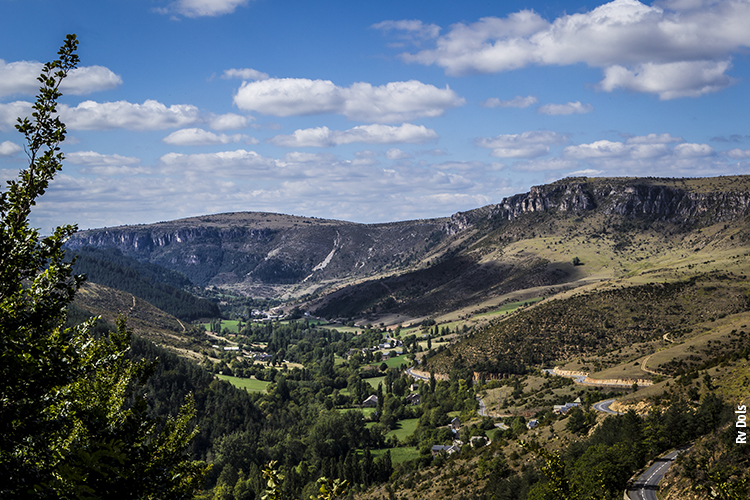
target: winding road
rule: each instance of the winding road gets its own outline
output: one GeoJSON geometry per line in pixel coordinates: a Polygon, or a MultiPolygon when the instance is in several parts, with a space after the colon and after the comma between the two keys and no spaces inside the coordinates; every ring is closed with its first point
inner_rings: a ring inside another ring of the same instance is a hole
{"type": "Polygon", "coordinates": [[[678,455],[688,448],[683,448],[674,451],[654,461],[653,465],[641,475],[631,488],[627,492],[627,496],[632,500],[658,500],[656,493],[659,483],[678,455]]]}
{"type": "Polygon", "coordinates": [[[617,399],[609,399],[605,400],[592,404],[593,408],[597,411],[609,414],[617,415],[624,414],[610,409],[610,405],[617,399]]]}

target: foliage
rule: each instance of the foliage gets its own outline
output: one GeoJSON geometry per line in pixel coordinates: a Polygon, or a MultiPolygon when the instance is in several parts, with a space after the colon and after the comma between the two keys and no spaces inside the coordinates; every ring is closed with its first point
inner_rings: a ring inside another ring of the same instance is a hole
{"type": "Polygon", "coordinates": [[[189,286],[189,281],[178,273],[170,271],[153,264],[140,263],[134,259],[125,257],[113,250],[104,251],[91,248],[77,249],[74,272],[86,275],[88,281],[131,293],[165,312],[186,321],[190,321],[205,318],[218,317],[220,313],[218,305],[207,300],[198,298],[179,288],[189,286]]]}
{"type": "Polygon", "coordinates": [[[56,103],[61,82],[78,63],[76,35],[68,35],[55,61],[45,64],[40,77],[41,88],[33,107],[33,120],[19,119],[17,129],[25,136],[29,165],[16,180],[8,181],[8,190],[0,194],[0,475],[0,497],[5,498],[161,498],[186,498],[201,482],[207,465],[186,460],[185,451],[195,432],[190,424],[195,411],[189,398],[177,415],[160,424],[149,417],[144,399],[131,400],[132,388],[143,381],[151,369],[150,364],[132,362],[126,355],[131,337],[122,320],[115,331],[99,335],[93,334],[94,318],[74,327],[66,327],[66,310],[84,279],[72,274],[72,265],[64,260],[63,243],[77,229],[72,224],[57,228],[51,236],[42,238],[37,230],[28,226],[31,209],[60,168],[63,157],[59,146],[65,137],[65,127],[57,115],[56,103]]]}

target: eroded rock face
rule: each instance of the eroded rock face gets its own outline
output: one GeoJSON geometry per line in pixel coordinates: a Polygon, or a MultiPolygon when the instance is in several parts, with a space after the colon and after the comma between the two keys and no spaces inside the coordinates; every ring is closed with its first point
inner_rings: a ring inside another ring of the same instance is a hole
{"type": "Polygon", "coordinates": [[[529,192],[508,197],[497,204],[455,214],[448,218],[408,221],[384,224],[364,224],[254,212],[219,214],[148,225],[130,226],[84,231],[74,235],[67,246],[74,249],[84,246],[116,248],[126,255],[182,272],[198,285],[228,285],[247,282],[286,285],[319,283],[370,276],[381,271],[402,270],[424,258],[439,262],[441,245],[467,235],[481,239],[483,231],[495,230],[504,223],[534,213],[583,215],[597,212],[609,215],[636,218],[646,217],[667,222],[693,224],[697,222],[713,223],[734,220],[750,213],[750,192],[733,186],[748,184],[746,177],[726,178],[713,190],[690,180],[660,179],[603,179],[569,178],[551,184],[532,187],[529,192]]]}
{"type": "Polygon", "coordinates": [[[346,276],[366,275],[398,262],[417,258],[445,237],[444,226],[446,219],[422,220],[385,224],[362,224],[262,213],[237,213],[203,217],[139,226],[126,226],[83,231],[73,236],[67,245],[72,249],[88,246],[100,248],[115,248],[127,256],[161,265],[186,274],[196,285],[227,284],[251,281],[286,285],[308,281],[317,281],[346,276]]]}
{"type": "MultiPolygon", "coordinates": [[[[703,217],[710,217],[716,222],[736,219],[747,214],[750,208],[750,192],[744,191],[698,192],[663,185],[641,184],[635,179],[629,184],[619,183],[615,184],[583,182],[558,183],[532,187],[528,193],[516,195],[505,199],[491,209],[492,216],[508,220],[512,220],[528,213],[557,211],[562,212],[587,212],[599,209],[605,214],[631,217],[648,216],[671,222],[682,220],[691,221],[703,217]]],[[[460,220],[466,221],[463,225],[457,222],[455,227],[465,227],[472,218],[464,214],[456,214],[451,220],[460,215],[460,220]]]]}

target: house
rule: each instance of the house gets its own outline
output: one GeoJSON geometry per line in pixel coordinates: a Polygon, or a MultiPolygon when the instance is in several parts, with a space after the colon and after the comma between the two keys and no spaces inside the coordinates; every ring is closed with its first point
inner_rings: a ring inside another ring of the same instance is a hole
{"type": "Polygon", "coordinates": [[[378,399],[376,395],[371,395],[366,399],[362,402],[362,406],[365,407],[376,407],[378,403],[378,399]]]}
{"type": "Polygon", "coordinates": [[[448,455],[458,452],[460,452],[460,447],[453,445],[433,445],[431,449],[431,454],[432,452],[433,457],[441,453],[445,453],[448,455]]]}
{"type": "Polygon", "coordinates": [[[526,425],[529,430],[536,428],[539,424],[539,423],[538,419],[533,419],[528,422],[527,423],[526,425]]]}
{"type": "Polygon", "coordinates": [[[450,425],[451,429],[455,430],[453,431],[457,431],[460,429],[461,423],[459,418],[457,417],[455,417],[451,420],[450,425]]]}
{"type": "Polygon", "coordinates": [[[414,405],[419,405],[421,401],[421,396],[417,393],[413,393],[406,396],[406,400],[407,404],[414,405]]]}
{"type": "Polygon", "coordinates": [[[575,407],[578,407],[580,404],[580,398],[577,399],[578,402],[566,403],[563,405],[554,405],[553,408],[554,413],[560,414],[564,414],[568,412],[570,410],[575,407]]]}

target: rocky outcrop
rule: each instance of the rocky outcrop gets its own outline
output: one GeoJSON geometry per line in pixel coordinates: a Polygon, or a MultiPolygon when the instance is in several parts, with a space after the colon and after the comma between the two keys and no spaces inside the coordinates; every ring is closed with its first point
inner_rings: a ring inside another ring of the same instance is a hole
{"type": "MultiPolygon", "coordinates": [[[[618,215],[628,217],[649,217],[671,222],[683,221],[692,223],[700,219],[710,219],[715,222],[732,220],[750,214],[750,192],[743,190],[728,190],[712,192],[698,192],[652,181],[644,182],[640,179],[608,181],[608,179],[568,179],[552,184],[532,187],[528,193],[512,196],[491,207],[492,217],[511,221],[527,213],[542,212],[570,212],[581,213],[599,210],[609,215],[618,215]]],[[[465,229],[472,220],[459,213],[451,219],[455,228],[465,229]]]]}

